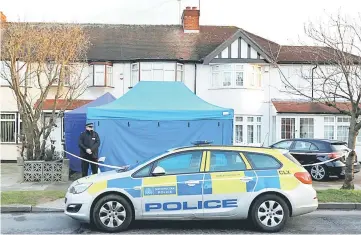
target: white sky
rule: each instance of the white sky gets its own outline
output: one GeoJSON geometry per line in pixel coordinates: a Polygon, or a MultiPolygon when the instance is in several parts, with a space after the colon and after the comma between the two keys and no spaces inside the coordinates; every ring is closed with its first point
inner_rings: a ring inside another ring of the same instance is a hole
{"type": "MultiPolygon", "coordinates": [[[[240,0],[201,0],[201,13],[200,20],[202,25],[234,25],[282,44],[296,44],[303,35],[304,23],[324,17],[325,13],[334,13],[341,9],[343,13],[354,16],[361,12],[361,0],[355,0],[240,0]]],[[[92,23],[133,24],[179,24],[179,0],[104,0],[100,1],[76,0],[1,0],[0,9],[7,17],[7,21],[32,21],[92,23]]],[[[198,6],[199,0],[181,0],[181,11],[187,6],[198,6]]]]}

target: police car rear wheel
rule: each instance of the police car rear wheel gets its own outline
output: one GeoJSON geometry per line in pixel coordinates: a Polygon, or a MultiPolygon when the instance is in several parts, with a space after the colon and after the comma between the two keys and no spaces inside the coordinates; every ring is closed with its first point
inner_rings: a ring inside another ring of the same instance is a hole
{"type": "Polygon", "coordinates": [[[271,194],[267,194],[269,195],[264,195],[258,198],[253,205],[250,216],[255,226],[259,229],[266,232],[277,232],[281,230],[284,226],[289,217],[289,209],[285,201],[281,197],[271,194]]]}
{"type": "Polygon", "coordinates": [[[127,201],[122,197],[118,195],[107,195],[100,199],[96,204],[93,211],[93,220],[98,229],[108,232],[117,232],[126,230],[129,226],[133,219],[133,213],[131,207],[127,201]]]}

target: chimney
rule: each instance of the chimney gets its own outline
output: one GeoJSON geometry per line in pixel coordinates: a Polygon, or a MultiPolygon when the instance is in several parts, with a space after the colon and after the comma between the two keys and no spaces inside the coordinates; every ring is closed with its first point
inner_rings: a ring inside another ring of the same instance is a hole
{"type": "Polygon", "coordinates": [[[0,11],[0,29],[4,27],[6,26],[4,26],[7,21],[6,16],[4,15],[2,11],[0,11]]]}
{"type": "Polygon", "coordinates": [[[200,10],[197,9],[197,7],[192,7],[192,8],[188,6],[183,12],[182,17],[182,22],[183,28],[185,33],[198,33],[200,29],[199,21],[200,15],[200,10]]]}
{"type": "Polygon", "coordinates": [[[6,21],[6,16],[4,15],[2,11],[0,11],[0,21],[1,23],[5,23],[7,20],[6,21]]]}

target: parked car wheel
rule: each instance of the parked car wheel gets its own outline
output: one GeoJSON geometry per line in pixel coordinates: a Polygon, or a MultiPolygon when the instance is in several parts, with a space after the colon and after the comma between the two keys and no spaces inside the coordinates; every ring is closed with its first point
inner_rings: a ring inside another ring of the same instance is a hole
{"type": "Polygon", "coordinates": [[[315,165],[311,167],[310,170],[309,169],[312,179],[316,181],[320,181],[328,179],[329,175],[328,170],[327,172],[327,167],[326,167],[322,165],[315,165]]]}
{"type": "Polygon", "coordinates": [[[289,217],[289,209],[285,201],[280,197],[276,195],[272,194],[267,194],[258,198],[253,205],[250,212],[250,218],[257,229],[258,229],[264,232],[277,232],[283,229],[289,217]]]}
{"type": "Polygon", "coordinates": [[[105,232],[118,232],[126,230],[129,226],[133,219],[133,212],[131,207],[127,200],[120,196],[111,194],[103,197],[97,202],[94,208],[92,216],[94,222],[97,228],[105,232]]]}

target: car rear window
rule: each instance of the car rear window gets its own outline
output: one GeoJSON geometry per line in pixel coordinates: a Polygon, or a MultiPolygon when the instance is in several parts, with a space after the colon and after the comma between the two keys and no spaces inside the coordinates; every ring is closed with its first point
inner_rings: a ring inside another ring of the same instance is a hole
{"type": "Polygon", "coordinates": [[[345,145],[347,144],[341,143],[332,143],[331,145],[334,150],[339,151],[343,151],[348,149],[349,148],[345,145]]]}
{"type": "Polygon", "coordinates": [[[244,154],[251,164],[253,169],[259,170],[260,169],[278,169],[282,166],[281,165],[276,159],[271,156],[265,154],[257,153],[253,153],[247,152],[249,153],[244,153],[244,154]]]}

